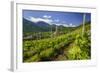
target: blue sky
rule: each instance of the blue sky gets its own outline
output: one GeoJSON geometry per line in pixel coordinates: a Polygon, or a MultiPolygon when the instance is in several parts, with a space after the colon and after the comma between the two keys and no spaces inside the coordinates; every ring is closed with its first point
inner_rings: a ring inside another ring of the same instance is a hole
{"type": "MultiPolygon", "coordinates": [[[[83,19],[83,15],[84,13],[79,13],[78,11],[78,13],[74,12],[65,12],[51,11],[44,11],[30,10],[23,10],[23,17],[29,20],[34,22],[43,21],[50,23],[58,24],[58,25],[62,24],[63,25],[68,25],[66,26],[70,25],[73,26],[77,26],[81,24],[82,24],[83,19]]],[[[86,13],[85,12],[86,16],[86,21],[91,21],[91,14],[89,13],[86,13]]]]}

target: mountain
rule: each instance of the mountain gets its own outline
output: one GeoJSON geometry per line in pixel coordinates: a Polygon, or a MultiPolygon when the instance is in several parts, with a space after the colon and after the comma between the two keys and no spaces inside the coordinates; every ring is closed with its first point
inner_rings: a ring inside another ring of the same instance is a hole
{"type": "Polygon", "coordinates": [[[69,31],[74,29],[74,27],[66,27],[62,25],[51,24],[43,21],[34,22],[26,19],[24,17],[23,19],[23,32],[47,32],[53,30],[51,31],[55,31],[56,30],[56,26],[57,26],[59,31],[69,31]]]}
{"type": "Polygon", "coordinates": [[[43,21],[40,21],[36,23],[38,25],[36,26],[43,27],[49,27],[51,26],[47,23],[43,21]]]}
{"type": "Polygon", "coordinates": [[[23,19],[23,32],[38,32],[42,31],[40,32],[45,31],[49,31],[51,27],[48,23],[42,21],[36,22],[38,23],[32,22],[24,18],[23,19]]]}

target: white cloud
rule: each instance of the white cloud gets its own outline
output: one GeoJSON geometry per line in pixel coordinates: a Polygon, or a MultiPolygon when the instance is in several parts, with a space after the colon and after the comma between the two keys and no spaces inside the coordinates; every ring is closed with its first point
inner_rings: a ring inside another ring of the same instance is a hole
{"type": "Polygon", "coordinates": [[[72,23],[68,24],[55,24],[59,26],[62,25],[65,27],[76,27],[76,25],[74,25],[72,23]]]}
{"type": "Polygon", "coordinates": [[[76,25],[74,25],[71,23],[70,22],[69,27],[76,27],[76,25]]]}
{"type": "Polygon", "coordinates": [[[62,25],[65,27],[69,27],[69,25],[67,24],[55,24],[59,26],[62,25]]]}
{"type": "Polygon", "coordinates": [[[48,19],[52,17],[49,15],[44,15],[43,18],[44,18],[48,19]]]}
{"type": "Polygon", "coordinates": [[[29,20],[33,22],[37,22],[36,23],[40,21],[43,21],[47,23],[51,23],[53,21],[50,19],[45,19],[41,18],[29,17],[29,20]]]}
{"type": "MultiPolygon", "coordinates": [[[[43,21],[50,24],[51,26],[52,24],[51,23],[54,23],[56,25],[60,26],[61,25],[65,26],[66,27],[76,27],[76,25],[71,24],[73,23],[68,24],[64,23],[56,23],[53,22],[59,22],[59,19],[53,20],[51,19],[41,18],[29,17],[30,18],[26,18],[29,20],[36,23],[40,21],[43,21]]],[[[45,15],[44,17],[46,17],[45,15]]]]}
{"type": "MultiPolygon", "coordinates": [[[[62,25],[65,27],[76,27],[76,25],[71,24],[73,23],[68,24],[67,25],[65,21],[61,21],[63,22],[58,24],[59,23],[55,24],[59,26],[62,25]]],[[[53,20],[56,22],[59,22],[58,18],[57,20],[53,20]]]]}
{"type": "Polygon", "coordinates": [[[55,24],[59,26],[63,24],[55,24]]]}

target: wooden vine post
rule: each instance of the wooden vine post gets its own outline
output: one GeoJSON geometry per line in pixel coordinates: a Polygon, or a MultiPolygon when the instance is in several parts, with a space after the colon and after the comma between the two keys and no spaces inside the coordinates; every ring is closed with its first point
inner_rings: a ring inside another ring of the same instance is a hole
{"type": "Polygon", "coordinates": [[[84,12],[83,17],[83,24],[82,35],[83,37],[85,30],[85,24],[86,14],[84,12]]]}

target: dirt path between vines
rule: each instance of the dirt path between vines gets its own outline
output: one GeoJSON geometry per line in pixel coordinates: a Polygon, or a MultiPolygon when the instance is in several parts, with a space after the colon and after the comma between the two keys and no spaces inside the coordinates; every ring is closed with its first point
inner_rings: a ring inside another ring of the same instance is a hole
{"type": "Polygon", "coordinates": [[[73,46],[73,42],[71,43],[67,46],[63,48],[60,54],[56,56],[58,57],[55,58],[56,61],[67,60],[67,58],[68,50],[72,48],[73,46]]]}

